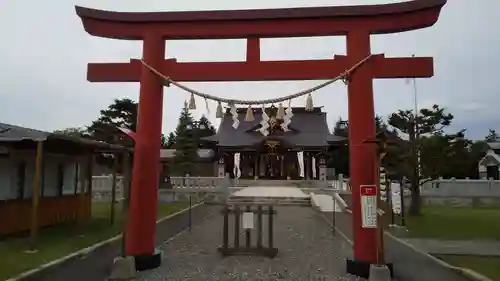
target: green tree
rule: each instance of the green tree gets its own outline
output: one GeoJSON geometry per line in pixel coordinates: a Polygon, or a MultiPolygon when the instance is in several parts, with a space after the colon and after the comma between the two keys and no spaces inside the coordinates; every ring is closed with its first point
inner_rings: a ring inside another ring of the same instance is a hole
{"type": "Polygon", "coordinates": [[[175,142],[172,148],[176,149],[173,162],[172,172],[183,175],[189,174],[193,175],[196,168],[195,162],[198,157],[197,153],[198,147],[198,143],[195,135],[196,131],[193,118],[188,108],[187,103],[185,103],[180,115],[178,123],[175,132],[175,142]]]}
{"type": "Polygon", "coordinates": [[[117,127],[125,127],[134,131],[136,131],[137,121],[137,112],[138,104],[134,101],[125,97],[124,99],[115,99],[107,108],[100,111],[100,116],[89,126],[87,128],[88,133],[91,137],[93,139],[110,143],[119,144],[127,146],[133,146],[133,141],[118,130],[117,127]]]}
{"type": "Polygon", "coordinates": [[[207,118],[203,115],[196,123],[196,137],[198,141],[198,147],[201,148],[212,148],[211,146],[212,142],[208,141],[202,139],[205,137],[211,136],[216,134],[216,130],[215,128],[207,118]]]}
{"type": "MultiPolygon", "coordinates": [[[[327,166],[335,168],[335,172],[338,174],[342,174],[348,176],[350,175],[349,160],[350,155],[349,151],[348,141],[335,148],[328,153],[329,154],[327,166]]],[[[348,121],[341,118],[339,118],[336,122],[333,130],[333,134],[337,136],[348,138],[348,121]]]]}
{"type": "Polygon", "coordinates": [[[444,109],[435,104],[430,108],[422,108],[416,117],[412,110],[399,110],[391,115],[388,120],[390,125],[400,133],[407,135],[411,149],[408,154],[402,151],[400,157],[406,160],[402,166],[399,172],[410,180],[411,199],[411,203],[409,211],[409,215],[420,215],[420,185],[430,179],[424,179],[420,173],[419,160],[420,149],[419,144],[419,139],[421,136],[442,135],[444,128],[450,125],[453,118],[452,114],[446,113],[444,109]]]}
{"type": "Polygon", "coordinates": [[[170,133],[167,138],[166,141],[165,147],[168,148],[172,148],[176,141],[176,138],[174,132],[170,132],[170,133]]]}

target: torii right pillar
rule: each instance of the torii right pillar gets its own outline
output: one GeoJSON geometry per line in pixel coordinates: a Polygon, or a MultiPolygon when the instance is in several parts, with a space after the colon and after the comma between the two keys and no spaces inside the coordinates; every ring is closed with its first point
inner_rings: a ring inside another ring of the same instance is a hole
{"type": "MultiPolygon", "coordinates": [[[[375,138],[376,132],[374,111],[373,78],[399,78],[397,73],[408,73],[416,69],[389,68],[389,65],[385,64],[383,55],[377,55],[372,57],[370,61],[352,73],[348,79],[348,109],[349,131],[350,163],[350,169],[352,192],[352,216],[354,251],[354,260],[347,260],[347,271],[352,274],[368,278],[370,270],[370,265],[378,262],[378,246],[377,227],[363,227],[362,219],[363,215],[361,198],[361,185],[376,185],[378,190],[379,176],[379,162],[376,145],[365,141],[375,138]]],[[[352,64],[371,54],[370,35],[377,32],[369,26],[364,26],[360,24],[359,28],[350,30],[346,35],[347,39],[347,58],[352,64]]],[[[429,68],[432,63],[432,58],[421,58],[422,66],[418,73],[426,72],[428,77],[433,76],[433,67],[429,68]]],[[[406,58],[399,58],[402,67],[406,58]]],[[[392,264],[388,265],[392,275],[392,264]]]]}

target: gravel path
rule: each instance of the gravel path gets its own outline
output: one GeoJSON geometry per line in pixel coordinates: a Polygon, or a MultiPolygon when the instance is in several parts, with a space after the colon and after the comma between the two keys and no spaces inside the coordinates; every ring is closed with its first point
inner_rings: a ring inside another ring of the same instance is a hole
{"type": "MultiPolygon", "coordinates": [[[[217,214],[192,229],[192,231],[181,235],[171,242],[161,247],[165,259],[162,266],[156,270],[140,273],[138,280],[156,281],[161,280],[191,280],[195,281],[224,280],[284,280],[288,281],[295,280],[299,281],[314,280],[363,280],[345,273],[345,258],[353,254],[350,246],[341,239],[333,239],[331,228],[309,207],[278,207],[275,225],[274,244],[279,250],[278,256],[273,259],[256,256],[233,256],[222,258],[217,250],[222,241],[222,215],[217,214]]],[[[245,239],[242,235],[239,243],[244,243],[245,239]]],[[[229,234],[230,244],[233,240],[233,235],[229,234]]],[[[267,238],[262,242],[267,246],[267,238]]],[[[233,229],[231,220],[229,229],[233,229]]],[[[264,227],[268,222],[264,220],[264,227]]]]}

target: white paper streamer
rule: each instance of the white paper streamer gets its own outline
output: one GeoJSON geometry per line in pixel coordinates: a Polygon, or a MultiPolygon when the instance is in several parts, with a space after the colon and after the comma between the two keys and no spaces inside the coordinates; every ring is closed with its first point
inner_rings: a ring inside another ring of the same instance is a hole
{"type": "Polygon", "coordinates": [[[298,153],[297,151],[297,155],[299,167],[299,173],[300,177],[304,177],[304,153],[303,151],[299,151],[298,153]]]}
{"type": "Polygon", "coordinates": [[[315,157],[312,157],[312,173],[313,179],[316,179],[316,161],[315,157]]]}
{"type": "Polygon", "coordinates": [[[239,179],[241,175],[240,164],[240,153],[235,153],[234,156],[234,171],[235,177],[239,179]]]}

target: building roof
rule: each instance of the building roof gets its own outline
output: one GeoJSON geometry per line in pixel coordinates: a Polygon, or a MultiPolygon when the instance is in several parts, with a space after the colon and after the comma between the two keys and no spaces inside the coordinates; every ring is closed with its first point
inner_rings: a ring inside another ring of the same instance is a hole
{"type": "Polygon", "coordinates": [[[9,143],[25,141],[46,141],[57,140],[70,142],[75,144],[91,146],[95,148],[116,150],[125,149],[125,147],[118,145],[111,144],[104,142],[83,138],[75,137],[57,133],[52,133],[18,126],[4,123],[0,123],[0,143],[9,143]]]}
{"type": "Polygon", "coordinates": [[[218,146],[228,147],[249,146],[257,145],[267,139],[273,139],[280,140],[291,146],[300,147],[324,147],[336,143],[344,141],[345,137],[336,136],[330,133],[327,122],[327,114],[321,111],[320,107],[313,108],[313,111],[307,111],[302,107],[291,108],[293,113],[292,121],[289,127],[292,130],[288,132],[277,132],[266,137],[256,130],[260,126],[259,124],[262,120],[262,108],[253,108],[254,121],[245,121],[245,117],[247,108],[238,108],[237,110],[240,123],[239,127],[235,130],[232,126],[233,122],[229,109],[222,120],[216,135],[204,138],[206,139],[217,142],[218,146]]]}

